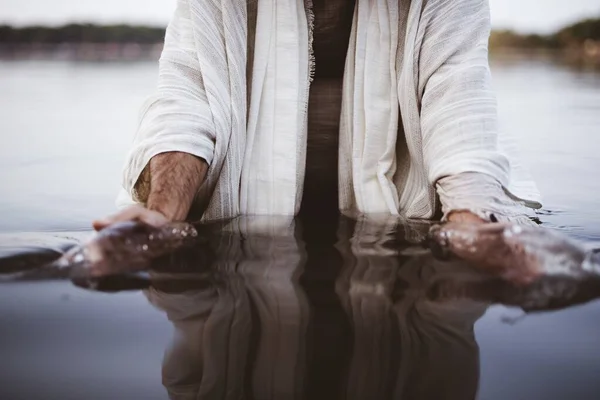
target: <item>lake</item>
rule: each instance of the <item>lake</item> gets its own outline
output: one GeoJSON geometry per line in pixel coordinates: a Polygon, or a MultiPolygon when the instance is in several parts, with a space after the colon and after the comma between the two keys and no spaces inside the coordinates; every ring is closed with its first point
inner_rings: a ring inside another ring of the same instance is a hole
{"type": "MultiPolygon", "coordinates": [[[[324,227],[312,221],[242,221],[226,233],[214,234],[206,251],[212,258],[202,261],[186,254],[153,270],[144,291],[121,281],[95,291],[63,279],[0,285],[0,352],[4,361],[0,371],[0,399],[132,399],[195,398],[310,398],[352,398],[461,399],[465,398],[492,399],[596,399],[600,390],[600,301],[555,311],[531,314],[511,324],[506,321],[523,315],[519,309],[474,299],[455,299],[445,302],[428,300],[424,286],[449,274],[414,245],[421,228],[346,222],[324,227]]],[[[89,233],[91,219],[113,212],[123,162],[136,127],[138,108],[156,83],[156,63],[79,63],[64,61],[0,62],[0,188],[0,255],[20,250],[55,248],[89,233]]],[[[494,85],[498,94],[502,129],[513,132],[544,197],[544,208],[537,215],[544,225],[583,241],[589,248],[600,248],[600,178],[600,73],[543,61],[512,58],[493,60],[494,85]]],[[[457,276],[465,272],[456,265],[457,276]]]]}

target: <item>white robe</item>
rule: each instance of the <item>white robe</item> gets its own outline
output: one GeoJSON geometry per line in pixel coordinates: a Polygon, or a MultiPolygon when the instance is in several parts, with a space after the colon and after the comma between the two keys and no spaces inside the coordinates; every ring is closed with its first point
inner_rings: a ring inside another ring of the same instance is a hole
{"type": "MultiPolygon", "coordinates": [[[[435,184],[445,177],[470,172],[486,174],[501,184],[507,195],[530,207],[539,208],[539,193],[513,150],[512,140],[498,133],[496,98],[492,90],[487,47],[490,30],[489,0],[357,0],[345,69],[339,144],[339,207],[343,213],[382,213],[414,218],[432,218],[438,208],[435,184]]],[[[186,152],[208,160],[209,173],[197,196],[197,206],[205,208],[204,221],[243,215],[294,215],[299,210],[303,187],[306,148],[308,95],[314,63],[312,55],[312,5],[310,0],[178,0],[177,10],[168,27],[160,67],[158,90],[143,109],[140,125],[125,168],[123,187],[132,198],[136,181],[151,157],[167,151],[186,152]],[[248,11],[251,7],[257,22],[248,22],[248,11]]]]}

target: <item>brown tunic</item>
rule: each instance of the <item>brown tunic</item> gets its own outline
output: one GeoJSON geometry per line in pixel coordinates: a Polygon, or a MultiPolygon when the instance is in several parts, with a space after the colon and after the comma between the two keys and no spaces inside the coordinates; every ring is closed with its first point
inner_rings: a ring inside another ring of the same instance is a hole
{"type": "Polygon", "coordinates": [[[309,96],[308,121],[308,129],[305,184],[301,212],[320,215],[337,214],[338,204],[337,196],[339,123],[341,110],[343,74],[351,30],[355,4],[355,0],[313,0],[314,17],[314,39],[313,48],[315,59],[315,73],[309,96]]]}

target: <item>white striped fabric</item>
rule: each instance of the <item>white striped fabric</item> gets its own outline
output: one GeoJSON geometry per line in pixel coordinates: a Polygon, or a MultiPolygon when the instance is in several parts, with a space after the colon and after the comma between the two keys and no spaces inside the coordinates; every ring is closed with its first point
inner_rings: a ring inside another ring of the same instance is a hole
{"type": "MultiPolygon", "coordinates": [[[[492,88],[487,56],[490,20],[488,0],[357,0],[346,66],[340,132],[340,160],[339,165],[340,209],[347,214],[383,213],[414,218],[432,218],[437,208],[436,183],[444,178],[469,173],[485,174],[498,182],[507,196],[531,207],[539,207],[539,193],[524,168],[512,153],[512,142],[498,133],[496,101],[492,88]]],[[[310,0],[258,0],[256,27],[247,25],[247,6],[252,0],[178,0],[177,11],[169,26],[160,63],[159,89],[145,110],[124,173],[124,190],[131,196],[138,177],[152,156],[165,151],[184,151],[206,159],[210,164],[208,178],[198,194],[198,203],[207,207],[203,220],[218,219],[244,214],[293,215],[298,212],[303,187],[306,141],[308,92],[312,68],[312,5],[310,0]],[[253,46],[247,46],[249,28],[255,35],[253,46]],[[251,77],[246,76],[247,60],[252,60],[251,77]],[[254,49],[249,58],[247,48],[254,49]]],[[[465,185],[447,185],[463,190],[465,185]]]]}

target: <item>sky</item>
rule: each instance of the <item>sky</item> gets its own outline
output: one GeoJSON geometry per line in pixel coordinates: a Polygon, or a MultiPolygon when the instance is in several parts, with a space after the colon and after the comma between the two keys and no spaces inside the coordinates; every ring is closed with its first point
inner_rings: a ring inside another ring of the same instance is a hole
{"type": "MultiPolygon", "coordinates": [[[[67,22],[90,22],[109,23],[113,22],[138,23],[157,25],[166,25],[175,5],[175,0],[0,0],[0,24],[28,25],[37,24],[57,25],[67,22]]],[[[600,0],[489,0],[492,8],[492,21],[495,28],[509,28],[524,32],[548,33],[570,23],[586,17],[600,17],[600,0]]]]}

